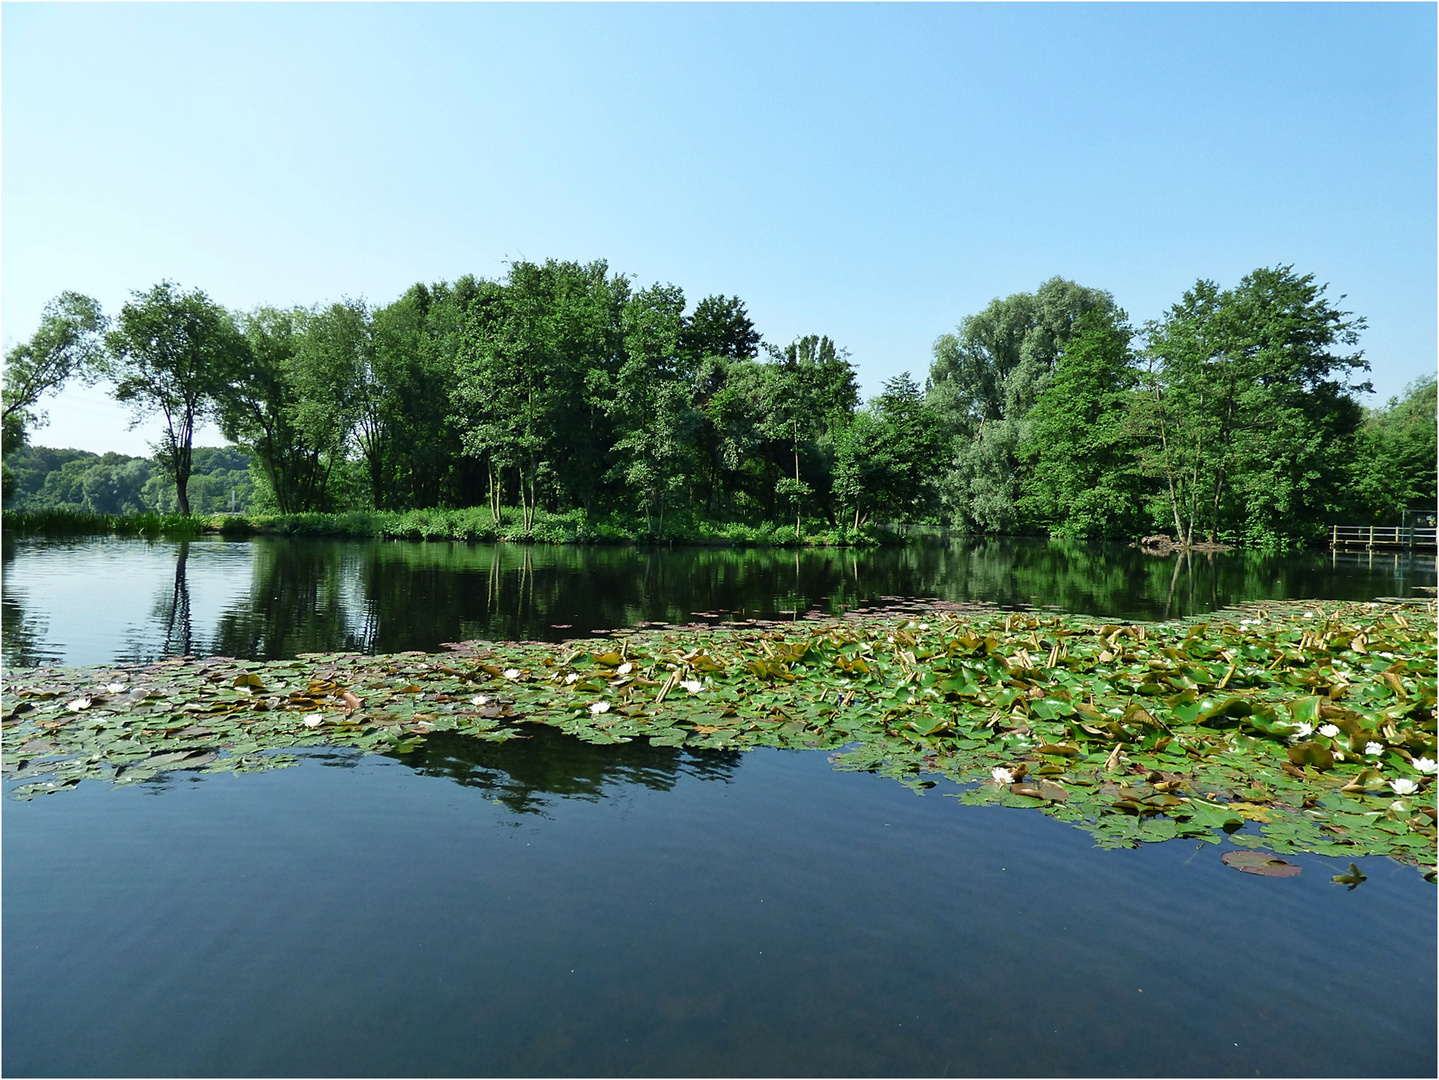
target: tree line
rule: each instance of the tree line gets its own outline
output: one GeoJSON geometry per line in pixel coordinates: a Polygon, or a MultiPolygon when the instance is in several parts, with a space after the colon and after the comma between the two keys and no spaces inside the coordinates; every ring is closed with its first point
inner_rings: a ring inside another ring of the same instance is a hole
{"type": "Polygon", "coordinates": [[[254,505],[282,512],[482,506],[531,524],[538,508],[638,515],[651,535],[665,535],[667,519],[792,521],[799,537],[810,520],[858,530],[868,522],[944,521],[966,531],[1126,538],[1159,528],[1186,542],[1208,539],[1267,545],[1312,537],[1332,518],[1380,520],[1435,501],[1433,380],[1384,410],[1365,411],[1357,399],[1366,365],[1356,344],[1364,322],[1328,302],[1323,287],[1289,267],[1257,270],[1228,290],[1202,280],[1160,318],[1136,328],[1107,292],[1055,278],[1031,292],[998,299],[937,340],[926,386],[902,374],[862,406],[849,353],[820,333],[779,345],[763,341],[739,297],[712,295],[691,306],[676,285],[636,286],[606,262],[513,262],[504,278],[417,284],[385,307],[349,299],[325,306],[227,311],[203,293],[166,282],[134,295],[112,321],[88,298],[67,292],[48,307],[36,335],[7,353],[3,418],[6,459],[41,421],[39,398],[71,377],[110,380],[117,399],[161,423],[154,462],[173,482],[177,510],[188,513],[194,430],[209,418],[253,457],[254,505]]]}

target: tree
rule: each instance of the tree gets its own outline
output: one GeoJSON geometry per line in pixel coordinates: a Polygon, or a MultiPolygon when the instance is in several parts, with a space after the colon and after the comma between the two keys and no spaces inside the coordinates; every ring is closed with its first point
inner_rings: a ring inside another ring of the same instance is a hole
{"type": "Polygon", "coordinates": [[[317,477],[317,490],[322,491],[336,467],[345,460],[352,441],[358,450],[368,484],[369,504],[378,510],[388,507],[389,480],[387,458],[390,432],[383,404],[384,387],[375,370],[375,342],[367,306],[361,300],[345,300],[304,316],[290,365],[294,397],[291,422],[299,434],[317,477]]]}
{"type": "Polygon", "coordinates": [[[1354,497],[1354,520],[1384,525],[1400,522],[1409,511],[1421,510],[1433,513],[1439,499],[1439,486],[1436,482],[1436,456],[1439,452],[1436,428],[1436,381],[1432,375],[1407,387],[1402,397],[1392,398],[1382,409],[1368,410],[1355,439],[1354,452],[1349,456],[1354,468],[1350,488],[1354,497]]]}
{"type": "Polygon", "coordinates": [[[454,283],[414,284],[399,300],[374,312],[372,321],[375,345],[374,366],[381,393],[381,404],[389,433],[387,474],[391,487],[391,497],[397,504],[420,508],[442,505],[464,505],[472,495],[467,487],[470,470],[465,467],[460,444],[460,434],[453,421],[450,394],[457,378],[461,343],[472,303],[481,292],[482,283],[468,274],[454,283]]]}
{"type": "Polygon", "coordinates": [[[499,486],[506,471],[513,470],[518,481],[523,528],[530,528],[541,491],[551,485],[579,505],[590,506],[597,496],[611,442],[610,420],[614,407],[614,381],[622,353],[620,314],[629,295],[628,281],[620,276],[609,276],[606,263],[562,263],[551,260],[542,266],[526,262],[513,263],[504,282],[483,284],[471,302],[457,361],[457,380],[451,396],[452,414],[464,453],[484,462],[490,478],[492,512],[499,514],[499,486]]]}
{"type": "Polygon", "coordinates": [[[702,418],[693,403],[692,367],[679,350],[684,302],[683,292],[673,285],[655,285],[639,292],[624,306],[622,321],[625,358],[614,380],[611,415],[621,435],[612,448],[618,460],[613,470],[629,491],[639,493],[647,528],[653,535],[662,535],[666,510],[687,479],[693,462],[694,437],[702,418]]]}
{"type": "Polygon", "coordinates": [[[116,327],[105,338],[109,353],[104,372],[115,382],[115,399],[131,405],[135,414],[132,426],[158,411],[166,424],[156,449],[156,461],[174,480],[178,513],[190,513],[187,491],[195,427],[212,413],[217,398],[224,393],[227,375],[240,367],[247,344],[229,315],[199,290],[185,292],[167,280],[147,292],[135,292],[133,301],[123,306],[116,327]]]}
{"type": "Polygon", "coordinates": [[[926,397],[941,416],[953,446],[952,464],[941,486],[953,520],[961,528],[1006,532],[1018,526],[1022,464],[1017,457],[1026,417],[1047,384],[1058,353],[1072,335],[1075,323],[1085,312],[1113,307],[1111,294],[1056,277],[1044,283],[1034,294],[1020,293],[992,301],[981,313],[964,318],[956,334],[942,335],[935,344],[926,397]]]}
{"type": "Polygon", "coordinates": [[[1297,275],[1291,265],[1252,271],[1233,289],[1221,291],[1213,282],[1199,281],[1162,319],[1147,326],[1149,367],[1142,418],[1154,444],[1145,457],[1148,470],[1164,484],[1159,505],[1183,543],[1191,544],[1197,531],[1212,541],[1222,535],[1254,544],[1284,544],[1314,530],[1323,514],[1342,506],[1348,469],[1345,456],[1362,415],[1351,391],[1368,389],[1368,384],[1349,385],[1349,374],[1369,369],[1355,345],[1366,322],[1331,305],[1311,274],[1297,275]]]}
{"type": "Polygon", "coordinates": [[[883,391],[839,433],[836,449],[834,491],[842,507],[854,513],[852,527],[857,529],[869,518],[882,514],[893,520],[910,520],[926,512],[935,495],[935,480],[947,451],[940,414],[927,403],[919,387],[906,372],[885,382],[883,391]]]}
{"type": "Polygon", "coordinates": [[[74,375],[92,379],[97,375],[104,356],[104,335],[109,325],[96,301],[76,292],[64,292],[45,306],[39,328],[29,340],[13,347],[5,356],[3,394],[3,440],[0,451],[7,454],[25,443],[27,429],[45,424],[45,417],[33,410],[43,396],[57,391],[74,375]]]}
{"type": "Polygon", "coordinates": [[[792,503],[796,518],[796,539],[800,539],[803,503],[818,490],[827,496],[831,487],[828,469],[812,470],[813,485],[801,476],[801,449],[817,448],[821,438],[832,442],[834,433],[847,424],[858,401],[857,381],[846,350],[840,349],[828,336],[806,335],[781,350],[770,346],[773,371],[773,393],[762,430],[774,444],[784,447],[792,461],[793,475],[775,479],[774,493],[792,503]]]}
{"type": "Polygon", "coordinates": [[[1072,338],[1061,349],[1051,378],[1030,413],[1018,455],[1026,467],[1020,508],[1033,520],[1043,523],[1053,536],[1076,538],[1114,537],[1132,533],[1140,522],[1142,484],[1129,416],[1138,376],[1131,344],[1133,333],[1123,310],[1095,308],[1076,321],[1072,338]]]}

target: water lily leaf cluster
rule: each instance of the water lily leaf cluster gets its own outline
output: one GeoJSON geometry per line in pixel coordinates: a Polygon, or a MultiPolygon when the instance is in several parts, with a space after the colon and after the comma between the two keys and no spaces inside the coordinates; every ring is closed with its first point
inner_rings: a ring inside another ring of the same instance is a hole
{"type": "Polygon", "coordinates": [[[174,770],[241,771],[284,765],[292,748],[325,745],[402,755],[437,730],[490,740],[523,737],[530,724],[545,724],[597,745],[644,738],[661,745],[732,750],[757,746],[828,749],[837,768],[870,770],[923,789],[939,774],[964,784],[963,802],[1032,808],[1091,831],[1103,847],[1181,838],[1234,843],[1275,853],[1315,852],[1349,858],[1380,853],[1432,870],[1435,864],[1436,640],[1434,605],[1302,603],[1256,605],[1183,622],[1126,624],[1068,615],[933,607],[779,625],[635,631],[577,643],[463,643],[442,654],[310,654],[291,661],[173,660],[137,668],[39,669],[8,673],[3,692],[3,761],[12,796],[26,798],[93,778],[131,784],[174,770]]]}

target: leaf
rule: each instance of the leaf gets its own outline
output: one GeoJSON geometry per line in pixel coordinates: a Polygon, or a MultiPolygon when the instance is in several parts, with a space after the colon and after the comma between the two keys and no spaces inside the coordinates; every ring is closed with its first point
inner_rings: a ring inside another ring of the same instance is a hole
{"type": "Polygon", "coordinates": [[[1368,877],[1359,869],[1355,863],[1351,862],[1347,873],[1332,876],[1332,882],[1347,885],[1351,891],[1368,877]]]}
{"type": "Polygon", "coordinates": [[[1220,856],[1223,863],[1244,873],[1268,877],[1297,877],[1302,871],[1301,867],[1269,853],[1243,850],[1239,851],[1230,850],[1220,856]]]}

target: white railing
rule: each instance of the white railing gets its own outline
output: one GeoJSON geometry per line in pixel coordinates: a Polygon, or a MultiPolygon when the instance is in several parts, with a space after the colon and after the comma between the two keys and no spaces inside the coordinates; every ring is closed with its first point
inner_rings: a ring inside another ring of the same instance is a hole
{"type": "Polygon", "coordinates": [[[1436,544],[1436,527],[1388,526],[1349,526],[1333,525],[1331,531],[1331,546],[1336,548],[1357,546],[1368,547],[1400,547],[1407,548],[1424,547],[1433,548],[1436,544]]]}

